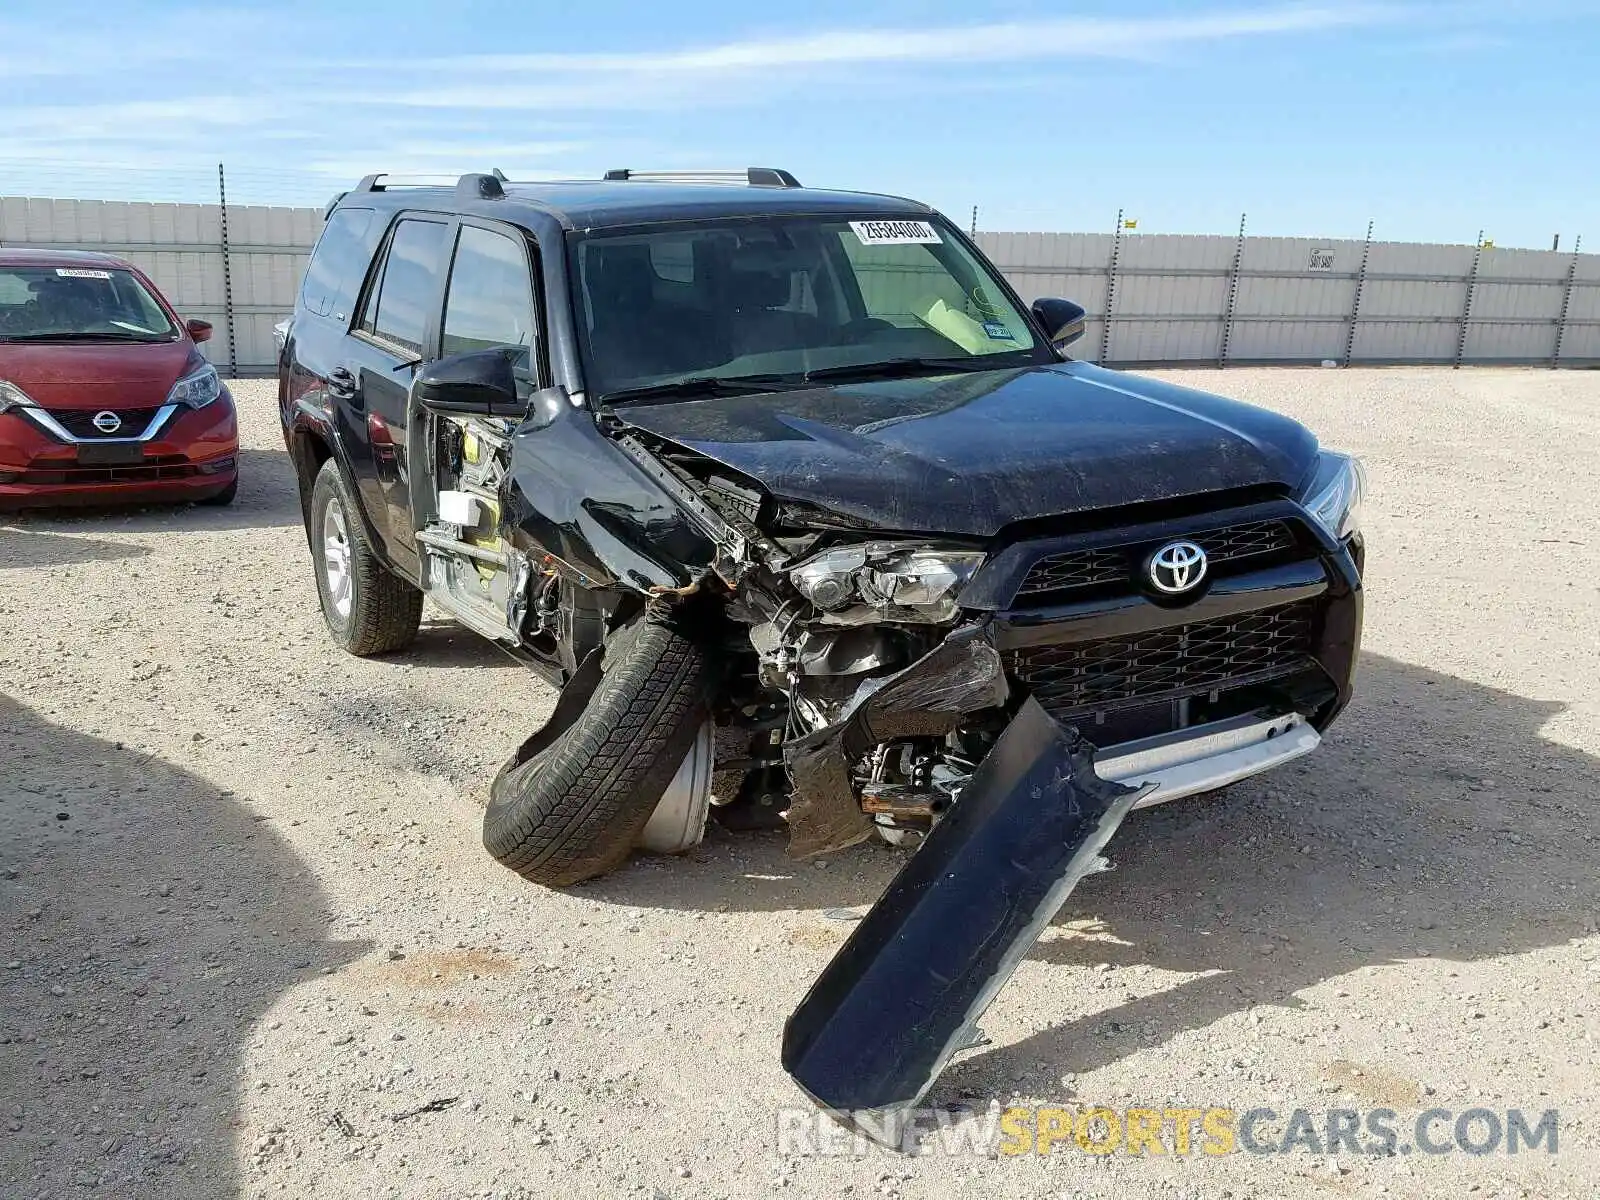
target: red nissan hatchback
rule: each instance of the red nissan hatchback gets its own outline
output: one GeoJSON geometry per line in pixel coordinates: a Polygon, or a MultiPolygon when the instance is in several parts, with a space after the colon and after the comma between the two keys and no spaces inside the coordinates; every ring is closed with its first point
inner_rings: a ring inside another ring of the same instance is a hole
{"type": "Polygon", "coordinates": [[[0,248],[0,508],[179,501],[228,504],[236,493],[238,440],[233,397],[196,345],[211,336],[208,322],[180,319],[148,278],[131,264],[104,254],[0,248]]]}

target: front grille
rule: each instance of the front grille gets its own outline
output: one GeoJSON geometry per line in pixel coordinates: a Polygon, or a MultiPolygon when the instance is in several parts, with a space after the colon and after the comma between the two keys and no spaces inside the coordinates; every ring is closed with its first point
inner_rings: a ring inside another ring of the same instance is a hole
{"type": "MultiPolygon", "coordinates": [[[[1069,550],[1043,557],[1034,563],[1018,592],[1019,599],[1116,583],[1130,584],[1145,554],[1160,543],[1141,542],[1103,547],[1069,550]]],[[[1279,519],[1238,524],[1188,536],[1205,550],[1212,570],[1220,564],[1263,557],[1295,548],[1295,538],[1289,526],[1279,519]]]]}
{"type": "Polygon", "coordinates": [[[158,409],[154,407],[141,408],[120,408],[105,410],[47,410],[54,420],[75,437],[83,439],[124,438],[137,438],[146,430],[158,409]],[[103,432],[94,425],[94,418],[100,411],[113,411],[119,418],[121,423],[118,429],[109,433],[103,432]]]}
{"type": "Polygon", "coordinates": [[[1053,715],[1061,718],[1246,686],[1305,668],[1313,648],[1315,604],[1310,600],[1274,608],[1093,641],[1029,647],[1011,652],[1009,669],[1053,715]]]}

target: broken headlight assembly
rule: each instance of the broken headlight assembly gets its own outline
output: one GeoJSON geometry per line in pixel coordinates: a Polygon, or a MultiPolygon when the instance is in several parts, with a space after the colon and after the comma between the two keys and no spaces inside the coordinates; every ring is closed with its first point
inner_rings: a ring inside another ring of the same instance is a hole
{"type": "Polygon", "coordinates": [[[182,404],[195,409],[203,408],[217,399],[221,391],[220,379],[215,367],[207,364],[178,380],[173,386],[166,400],[166,404],[182,404]]]}
{"type": "Polygon", "coordinates": [[[829,549],[788,571],[795,588],[822,613],[824,622],[843,624],[886,621],[920,624],[948,622],[958,615],[957,593],[983,562],[982,552],[962,548],[901,542],[873,542],[829,549]]]}
{"type": "Polygon", "coordinates": [[[1359,531],[1362,504],[1366,487],[1365,471],[1359,459],[1338,452],[1322,451],[1313,478],[1302,500],[1303,507],[1337,540],[1342,541],[1359,531]]]}

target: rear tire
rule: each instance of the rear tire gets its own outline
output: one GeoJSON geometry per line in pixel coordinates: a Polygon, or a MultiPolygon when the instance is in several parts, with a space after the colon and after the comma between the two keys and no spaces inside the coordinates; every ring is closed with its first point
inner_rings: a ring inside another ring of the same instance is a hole
{"type": "Polygon", "coordinates": [[[376,557],[358,517],[358,507],[333,459],[324,462],[313,484],[310,507],[310,525],[314,567],[323,614],[333,640],[350,654],[366,657],[400,649],[412,643],[420,624],[423,593],[389,571],[376,557]]]}
{"type": "Polygon", "coordinates": [[[483,843],[492,856],[527,879],[548,886],[565,886],[604,874],[624,863],[661,797],[687,755],[706,716],[706,662],[702,650],[678,630],[656,618],[646,617],[607,644],[604,673],[578,718],[542,751],[510,760],[495,779],[483,827],[483,843]]]}

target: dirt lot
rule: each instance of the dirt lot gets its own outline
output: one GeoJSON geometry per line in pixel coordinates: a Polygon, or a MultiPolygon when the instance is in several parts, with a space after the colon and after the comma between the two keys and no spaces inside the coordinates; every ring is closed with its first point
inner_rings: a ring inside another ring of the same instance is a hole
{"type": "Polygon", "coordinates": [[[1287,411],[1369,463],[1369,616],[1359,698],[1317,757],[1216,800],[1184,802],[1134,817],[1111,846],[1116,870],[1087,880],[985,1019],[992,1043],[960,1057],[933,1102],[1297,1109],[1393,1107],[1403,1143],[1420,1108],[1559,1111],[1559,1152],[1469,1154],[1085,1155],[842,1157],[778,1152],[776,1109],[802,1104],[776,1059],[782,1020],[850,928],[826,910],[870,903],[902,858],[880,845],[797,867],[775,837],[716,834],[687,859],[646,861],[563,895],[529,886],[490,861],[478,845],[479,812],[493,768],[549,711],[551,692],[466,632],[432,616],[412,653],[365,662],[335,652],[324,635],[269,383],[238,384],[247,434],[236,507],[0,520],[0,1196],[418,1197],[1113,1196],[1590,1196],[1600,1171],[1600,903],[1595,816],[1600,796],[1600,525],[1593,498],[1600,374],[1502,371],[1234,372],[1173,375],[1287,411]]]}

